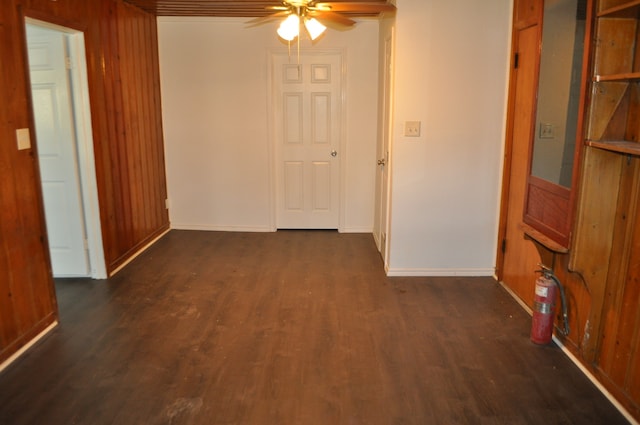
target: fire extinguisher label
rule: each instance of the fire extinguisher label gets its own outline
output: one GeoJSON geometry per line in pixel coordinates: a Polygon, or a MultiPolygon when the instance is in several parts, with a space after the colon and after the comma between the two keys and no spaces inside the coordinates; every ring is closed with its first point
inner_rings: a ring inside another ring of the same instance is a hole
{"type": "Polygon", "coordinates": [[[542,297],[547,297],[548,295],[548,287],[547,287],[536,285],[535,290],[536,295],[542,297]]]}
{"type": "Polygon", "coordinates": [[[550,314],[552,311],[552,304],[548,303],[543,303],[536,301],[534,303],[534,310],[542,314],[550,314]]]}

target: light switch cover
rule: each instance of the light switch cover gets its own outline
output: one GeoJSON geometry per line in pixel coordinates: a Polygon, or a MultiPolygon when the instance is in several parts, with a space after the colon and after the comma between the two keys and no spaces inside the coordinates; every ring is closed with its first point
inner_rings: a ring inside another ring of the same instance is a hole
{"type": "Polygon", "coordinates": [[[22,128],[20,129],[16,129],[16,134],[17,144],[18,150],[23,150],[30,149],[31,147],[30,137],[30,133],[28,128],[22,128]]]}

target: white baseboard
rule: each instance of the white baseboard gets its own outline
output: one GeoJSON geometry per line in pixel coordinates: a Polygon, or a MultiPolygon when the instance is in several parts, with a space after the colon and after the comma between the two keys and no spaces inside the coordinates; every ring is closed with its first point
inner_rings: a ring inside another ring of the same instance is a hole
{"type": "Polygon", "coordinates": [[[341,227],[339,230],[340,233],[364,233],[371,234],[373,233],[373,229],[369,227],[341,227]]]}
{"type": "Polygon", "coordinates": [[[1,372],[22,355],[53,329],[58,325],[58,321],[55,321],[46,328],[30,341],[22,347],[12,355],[6,360],[0,364],[0,372],[1,372]]]}
{"type": "Polygon", "coordinates": [[[495,274],[494,268],[455,268],[447,269],[427,268],[423,269],[419,268],[389,268],[387,271],[387,276],[392,277],[454,277],[458,276],[471,277],[489,277],[495,274]]]}
{"type": "Polygon", "coordinates": [[[189,230],[210,231],[233,232],[272,232],[275,230],[268,226],[247,226],[225,225],[194,224],[190,223],[175,223],[171,222],[171,229],[180,230],[189,230]]]}
{"type": "Polygon", "coordinates": [[[151,246],[157,242],[161,238],[167,234],[171,230],[168,229],[162,233],[155,238],[144,246],[124,262],[110,273],[109,278],[113,276],[136,258],[151,246]]]}
{"type": "Polygon", "coordinates": [[[620,412],[632,425],[639,425],[639,422],[633,418],[633,417],[622,405],[597,379],[588,369],[584,367],[571,351],[564,346],[554,335],[553,340],[561,349],[564,353],[583,373],[600,391],[620,412]]]}
{"type": "MultiPolygon", "coordinates": [[[[578,359],[570,350],[566,348],[562,342],[553,335],[553,340],[563,352],[580,370],[598,389],[632,425],[640,425],[633,417],[622,405],[597,379],[578,359]]],[[[533,314],[531,308],[526,304],[507,286],[501,281],[498,283],[508,292],[529,315],[533,314]]]]}

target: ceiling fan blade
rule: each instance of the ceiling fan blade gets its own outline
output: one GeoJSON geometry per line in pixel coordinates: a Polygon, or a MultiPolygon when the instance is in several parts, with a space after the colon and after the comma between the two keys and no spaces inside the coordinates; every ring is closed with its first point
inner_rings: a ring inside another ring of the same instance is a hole
{"type": "Polygon", "coordinates": [[[326,21],[338,24],[344,26],[352,26],[357,22],[349,18],[334,12],[330,11],[319,10],[313,9],[309,9],[309,15],[321,21],[326,21]]]}
{"type": "Polygon", "coordinates": [[[395,5],[387,3],[371,2],[320,2],[312,4],[314,9],[321,10],[329,10],[333,12],[367,13],[377,13],[396,10],[395,5]]]}
{"type": "Polygon", "coordinates": [[[290,14],[290,10],[283,10],[266,16],[258,17],[250,20],[245,23],[249,25],[250,26],[257,26],[279,18],[287,16],[290,14]]]}

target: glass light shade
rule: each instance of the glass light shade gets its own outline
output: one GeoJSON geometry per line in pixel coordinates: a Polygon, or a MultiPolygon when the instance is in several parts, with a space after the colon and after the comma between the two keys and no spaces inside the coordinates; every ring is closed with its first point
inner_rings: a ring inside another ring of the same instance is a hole
{"type": "Polygon", "coordinates": [[[297,37],[299,33],[299,26],[300,24],[298,15],[291,14],[282,22],[277,31],[278,35],[285,40],[291,41],[297,37]]]}
{"type": "Polygon", "coordinates": [[[312,40],[314,40],[322,34],[326,29],[324,25],[314,18],[306,19],[304,23],[308,33],[312,40]]]}

